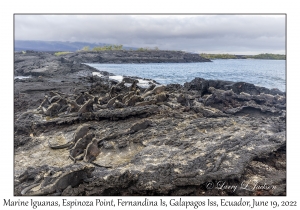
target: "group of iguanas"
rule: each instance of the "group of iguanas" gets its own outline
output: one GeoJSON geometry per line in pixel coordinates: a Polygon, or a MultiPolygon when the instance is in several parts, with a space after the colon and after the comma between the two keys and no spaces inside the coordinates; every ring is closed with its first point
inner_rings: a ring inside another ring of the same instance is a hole
{"type": "MultiPolygon", "coordinates": [[[[86,112],[100,111],[102,109],[112,109],[129,107],[134,106],[142,106],[156,104],[163,104],[169,106],[169,94],[166,93],[166,86],[157,86],[153,84],[141,93],[141,91],[137,85],[138,80],[134,80],[130,87],[125,86],[125,81],[124,81],[110,87],[109,91],[104,96],[96,95],[92,95],[87,92],[82,92],[78,95],[70,95],[52,91],[45,98],[37,109],[38,112],[47,116],[67,115],[69,113],[77,113],[79,116],[86,112]]],[[[52,149],[60,149],[69,148],[69,158],[74,161],[75,169],[57,174],[56,178],[52,175],[45,179],[40,183],[36,183],[23,189],[21,193],[23,195],[43,195],[50,194],[58,190],[60,191],[73,184],[71,179],[75,179],[74,183],[77,183],[81,180],[86,178],[87,169],[84,165],[90,163],[98,167],[112,168],[109,166],[102,166],[95,163],[94,162],[100,153],[100,149],[104,142],[110,140],[117,139],[123,135],[130,135],[141,130],[145,129],[149,126],[153,126],[153,122],[150,120],[143,120],[133,125],[127,130],[116,133],[100,138],[96,137],[95,132],[95,127],[87,123],[78,126],[74,133],[72,140],[65,144],[61,145],[53,145],[48,139],[49,147],[52,149]],[[83,165],[76,162],[83,159],[83,165]],[[34,189],[39,187],[39,189],[35,190],[34,189]]],[[[181,103],[186,106],[186,102],[188,99],[181,93],[177,98],[177,103],[183,102],[181,103]]]]}
{"type": "Polygon", "coordinates": [[[108,93],[102,97],[98,95],[96,96],[92,95],[87,92],[82,92],[78,95],[69,95],[53,91],[49,91],[49,96],[46,95],[44,99],[40,105],[37,109],[38,113],[53,117],[61,114],[78,113],[78,116],[86,112],[92,112],[96,110],[107,109],[122,108],[130,106],[141,106],[148,105],[165,102],[168,99],[169,95],[165,93],[165,86],[157,86],[153,84],[151,85],[141,94],[141,92],[137,85],[138,80],[134,80],[130,87],[125,86],[125,82],[124,80],[113,86],[112,85],[108,93]]]}
{"type": "MultiPolygon", "coordinates": [[[[125,80],[111,87],[109,92],[104,97],[94,96],[86,92],[82,93],[72,101],[63,94],[55,92],[50,92],[51,97],[46,97],[38,108],[43,114],[52,116],[64,112],[77,112],[79,115],[85,112],[92,112],[98,107],[99,109],[110,108],[119,108],[127,106],[139,106],[153,103],[157,103],[166,101],[168,97],[164,91],[166,86],[161,86],[155,87],[155,85],[151,85],[148,89],[145,90],[143,95],[140,95],[140,91],[137,85],[138,80],[135,80],[129,88],[125,87],[125,80]]],[[[68,148],[70,152],[69,157],[71,159],[75,162],[78,160],[82,160],[100,167],[93,162],[99,154],[100,152],[99,146],[102,141],[111,139],[115,139],[119,136],[133,133],[151,124],[150,120],[146,120],[134,125],[127,131],[116,133],[101,139],[96,139],[92,129],[96,129],[89,124],[85,124],[78,126],[74,133],[73,139],[67,143],[62,145],[53,145],[48,141],[50,149],[59,149],[68,148]]],[[[109,166],[100,166],[104,168],[109,166]]]]}
{"type": "Polygon", "coordinates": [[[36,179],[34,183],[24,188],[21,192],[22,195],[27,195],[31,196],[38,195],[46,195],[50,194],[55,195],[61,195],[63,190],[70,186],[73,187],[77,185],[82,181],[89,181],[89,174],[90,176],[93,169],[91,165],[83,163],[84,164],[76,163],[77,160],[83,160],[84,162],[93,164],[95,166],[99,167],[112,168],[109,166],[102,166],[97,164],[93,162],[97,157],[100,153],[99,143],[100,145],[104,141],[115,139],[122,135],[132,134],[140,130],[146,129],[148,126],[152,126],[152,121],[148,120],[144,120],[141,122],[139,122],[133,125],[127,130],[104,137],[105,138],[98,139],[94,133],[95,128],[90,125],[86,123],[78,127],[74,132],[73,139],[69,142],[65,144],[56,146],[49,143],[50,149],[58,149],[69,148],[70,153],[68,157],[74,161],[74,165],[67,166],[66,169],[62,169],[57,172],[50,171],[45,173],[42,177],[36,179]],[[39,188],[35,190],[35,188],[39,188]]]}
{"type": "Polygon", "coordinates": [[[70,158],[75,162],[78,160],[84,160],[84,161],[89,163],[95,160],[98,155],[99,155],[100,151],[98,147],[98,141],[94,138],[95,136],[96,135],[92,132],[88,132],[94,129],[94,128],[87,124],[83,124],[78,127],[75,131],[73,137],[73,139],[69,142],[65,144],[61,145],[51,145],[51,144],[48,139],[49,147],[52,149],[58,149],[69,148],[70,152],[69,158],[70,158]],[[78,157],[78,156],[82,154],[84,154],[82,156],[78,157]]]}
{"type": "Polygon", "coordinates": [[[103,167],[110,168],[110,166],[101,166],[92,162],[96,159],[100,152],[99,146],[105,141],[112,140],[110,139],[115,139],[123,135],[132,134],[140,130],[145,129],[149,126],[152,126],[152,121],[148,120],[144,120],[133,125],[127,130],[104,137],[100,139],[97,139],[93,131],[95,128],[87,124],[80,125],[74,132],[73,139],[69,142],[65,144],[61,145],[53,145],[48,141],[50,149],[59,149],[68,148],[70,151],[69,158],[73,160],[75,164],[77,160],[83,160],[84,162],[91,163],[99,167],[103,167]]]}

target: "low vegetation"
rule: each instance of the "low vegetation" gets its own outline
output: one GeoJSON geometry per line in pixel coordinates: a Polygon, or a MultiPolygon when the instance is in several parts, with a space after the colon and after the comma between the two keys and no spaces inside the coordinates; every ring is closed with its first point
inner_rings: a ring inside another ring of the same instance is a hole
{"type": "Polygon", "coordinates": [[[228,54],[209,54],[203,53],[199,55],[201,56],[208,59],[237,59],[237,56],[236,55],[228,54]]]}
{"type": "Polygon", "coordinates": [[[145,48],[138,48],[137,51],[154,51],[152,50],[156,51],[159,51],[159,48],[157,47],[152,48],[148,47],[143,47],[145,48]]]}
{"type": "Polygon", "coordinates": [[[81,51],[90,51],[90,47],[88,46],[84,46],[81,51]]]}
{"type": "Polygon", "coordinates": [[[208,59],[244,59],[263,59],[280,60],[284,60],[286,59],[286,55],[276,54],[266,53],[255,55],[242,55],[224,54],[211,54],[201,53],[200,56],[201,56],[208,59]]]}
{"type": "Polygon", "coordinates": [[[68,54],[73,52],[57,52],[53,54],[56,56],[58,56],[68,54]]]}
{"type": "MultiPolygon", "coordinates": [[[[127,49],[129,48],[125,49],[123,47],[123,45],[107,45],[103,46],[97,46],[92,49],[91,50],[89,46],[85,46],[80,50],[78,51],[104,51],[119,50],[127,50],[131,51],[134,49],[127,49]]],[[[157,47],[152,48],[148,47],[143,47],[145,48],[139,48],[135,50],[138,51],[158,51],[161,50],[157,47]]]]}
{"type": "Polygon", "coordinates": [[[252,56],[247,56],[247,58],[260,59],[269,59],[280,60],[284,60],[286,59],[286,55],[277,54],[263,53],[265,54],[260,54],[252,56]]]}
{"type": "Polygon", "coordinates": [[[104,46],[98,46],[93,48],[92,51],[104,51],[119,50],[123,50],[123,45],[108,45],[104,46]]]}

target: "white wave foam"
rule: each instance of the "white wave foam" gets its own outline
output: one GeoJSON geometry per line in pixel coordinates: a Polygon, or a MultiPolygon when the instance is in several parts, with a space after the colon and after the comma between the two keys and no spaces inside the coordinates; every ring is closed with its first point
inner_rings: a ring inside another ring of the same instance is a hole
{"type": "Polygon", "coordinates": [[[118,75],[116,76],[109,76],[109,79],[116,80],[120,82],[123,80],[123,76],[118,75]]]}
{"type": "MultiPolygon", "coordinates": [[[[151,80],[137,79],[139,82],[138,84],[137,82],[137,85],[143,88],[147,88],[149,87],[151,83],[155,83],[151,80]]],[[[115,75],[117,76],[109,76],[110,81],[111,80],[114,80],[120,82],[122,81],[124,77],[120,75],[115,75]]],[[[131,87],[131,83],[125,83],[125,86],[129,87],[130,85],[131,87]]],[[[99,73],[98,73],[98,74],[102,75],[99,73]]]]}
{"type": "Polygon", "coordinates": [[[147,88],[151,85],[149,83],[151,82],[148,80],[140,79],[136,79],[140,82],[138,83],[137,84],[137,85],[143,88],[147,88]]]}
{"type": "Polygon", "coordinates": [[[92,72],[92,76],[104,77],[103,76],[105,75],[100,74],[102,73],[96,72],[92,72]]]}
{"type": "Polygon", "coordinates": [[[31,78],[31,76],[15,76],[14,79],[24,79],[31,78]]]}

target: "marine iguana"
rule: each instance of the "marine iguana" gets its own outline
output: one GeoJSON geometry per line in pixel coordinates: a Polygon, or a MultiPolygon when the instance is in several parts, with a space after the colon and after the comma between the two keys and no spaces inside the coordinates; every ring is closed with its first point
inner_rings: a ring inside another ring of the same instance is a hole
{"type": "Polygon", "coordinates": [[[157,86],[159,87],[155,87],[152,91],[154,94],[158,94],[163,92],[164,90],[165,92],[166,86],[157,86]]]}
{"type": "Polygon", "coordinates": [[[134,80],[132,84],[129,89],[129,91],[136,91],[137,89],[137,84],[139,81],[138,80],[134,80]]]}
{"type": "Polygon", "coordinates": [[[99,98],[97,103],[101,105],[106,104],[107,104],[110,99],[110,96],[106,96],[99,98]]]}
{"type": "Polygon", "coordinates": [[[50,175],[46,177],[45,176],[43,181],[39,184],[34,184],[28,187],[24,188],[20,193],[24,196],[30,196],[47,195],[52,194],[58,191],[62,191],[71,185],[73,187],[78,186],[82,181],[87,180],[91,176],[91,172],[94,170],[94,166],[88,165],[76,164],[67,169],[66,171],[62,172],[61,171],[56,174],[50,174],[50,175]],[[40,186],[38,190],[29,192],[31,189],[38,186],[40,186]]]}
{"type": "Polygon", "coordinates": [[[156,87],[156,85],[152,83],[144,92],[145,93],[152,90],[156,87]]]}
{"type": "Polygon", "coordinates": [[[92,142],[91,142],[86,146],[88,147],[84,150],[84,154],[83,161],[84,161],[88,163],[90,163],[98,167],[113,168],[110,166],[104,166],[97,164],[93,162],[100,153],[100,149],[98,147],[98,141],[95,139],[93,139],[92,142]]]}
{"type": "Polygon", "coordinates": [[[106,105],[106,108],[112,108],[114,103],[115,103],[116,99],[117,101],[118,96],[114,96],[116,97],[111,98],[106,105]]]}
{"type": "Polygon", "coordinates": [[[93,104],[97,102],[94,101],[98,99],[94,97],[93,99],[90,99],[82,105],[78,112],[78,116],[80,116],[83,114],[81,113],[92,112],[93,110],[93,104]]]}
{"type": "Polygon", "coordinates": [[[52,91],[50,92],[51,98],[49,99],[49,103],[53,103],[61,99],[61,96],[57,93],[52,91]]]}
{"type": "Polygon", "coordinates": [[[124,103],[135,94],[135,91],[129,91],[122,99],[122,103],[124,103]]]}
{"type": "Polygon", "coordinates": [[[124,108],[125,106],[126,105],[121,102],[117,100],[116,100],[114,104],[113,103],[113,108],[124,108]]]}
{"type": "Polygon", "coordinates": [[[136,106],[142,106],[155,104],[157,101],[156,99],[151,99],[153,100],[138,102],[134,105],[136,106]]]}
{"type": "Polygon", "coordinates": [[[123,79],[122,81],[115,85],[116,89],[119,90],[123,89],[125,87],[124,83],[125,85],[125,81],[123,79]]]}
{"type": "Polygon", "coordinates": [[[41,110],[43,106],[44,108],[45,105],[49,105],[50,104],[47,94],[46,96],[45,94],[44,99],[40,105],[37,109],[37,110],[41,110]]]}
{"type": "Polygon", "coordinates": [[[61,107],[61,105],[60,104],[55,102],[56,103],[52,103],[47,109],[43,107],[42,106],[43,112],[46,116],[50,116],[51,117],[56,115],[57,113],[58,115],[59,110],[61,107]]]}
{"type": "Polygon", "coordinates": [[[84,98],[85,96],[86,100],[93,99],[95,97],[91,95],[87,92],[84,92],[84,98]]]}
{"type": "Polygon", "coordinates": [[[76,103],[80,105],[84,104],[84,100],[85,102],[84,97],[84,92],[81,92],[81,93],[75,100],[76,103]]]}
{"type": "Polygon", "coordinates": [[[146,129],[147,127],[152,126],[152,121],[150,120],[145,120],[141,122],[139,122],[137,123],[132,126],[125,134],[132,134],[140,130],[146,129]]]}
{"type": "Polygon", "coordinates": [[[133,95],[132,97],[128,99],[125,103],[125,105],[130,106],[134,106],[135,104],[135,103],[143,101],[142,97],[141,97],[137,95],[133,95]]]}
{"type": "Polygon", "coordinates": [[[62,97],[61,96],[61,100],[60,98],[56,103],[58,103],[60,106],[60,110],[59,108],[58,113],[60,113],[64,111],[64,110],[68,108],[68,103],[67,99],[66,99],[62,97]]]}
{"type": "Polygon", "coordinates": [[[169,97],[169,95],[164,92],[162,92],[156,95],[154,96],[156,97],[154,97],[157,102],[158,103],[167,101],[169,97]]]}
{"type": "Polygon", "coordinates": [[[114,98],[116,95],[116,87],[114,86],[112,86],[110,90],[109,95],[110,98],[114,98]]]}
{"type": "Polygon", "coordinates": [[[155,94],[155,95],[163,92],[163,90],[164,92],[166,87],[164,86],[159,86],[157,87],[156,87],[152,90],[144,93],[142,96],[142,98],[144,98],[150,95],[155,94]]]}
{"type": "Polygon", "coordinates": [[[95,160],[98,155],[99,155],[100,151],[98,147],[98,141],[95,139],[93,139],[87,146],[85,150],[84,151],[84,157],[83,159],[84,161],[89,163],[95,160]]]}
{"type": "Polygon", "coordinates": [[[78,112],[80,108],[80,106],[75,102],[77,101],[69,100],[68,99],[69,108],[68,106],[67,113],[76,112],[78,112]]]}
{"type": "Polygon", "coordinates": [[[76,142],[76,143],[70,151],[70,158],[74,160],[76,160],[75,158],[79,155],[83,153],[87,146],[92,140],[95,136],[95,134],[94,133],[91,133],[87,134],[76,142]]]}
{"type": "Polygon", "coordinates": [[[48,140],[48,144],[51,149],[60,149],[69,148],[69,149],[73,147],[79,139],[84,137],[87,134],[90,129],[96,129],[87,124],[83,124],[76,129],[74,133],[73,138],[72,140],[62,145],[53,145],[49,142],[49,138],[48,140]]]}
{"type": "Polygon", "coordinates": [[[95,129],[88,124],[83,124],[81,125],[75,130],[73,139],[73,143],[76,143],[78,140],[86,135],[90,129],[95,129]]]}

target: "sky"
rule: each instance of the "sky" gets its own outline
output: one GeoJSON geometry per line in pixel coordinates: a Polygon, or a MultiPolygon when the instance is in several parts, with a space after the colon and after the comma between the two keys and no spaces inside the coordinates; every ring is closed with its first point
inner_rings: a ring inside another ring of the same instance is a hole
{"type": "Polygon", "coordinates": [[[266,53],[285,54],[286,34],[285,15],[277,15],[15,15],[15,40],[28,40],[85,42],[115,44],[132,47],[145,47],[152,48],[156,47],[166,50],[180,50],[197,53],[218,53],[241,54],[240,55],[266,53]]]}

